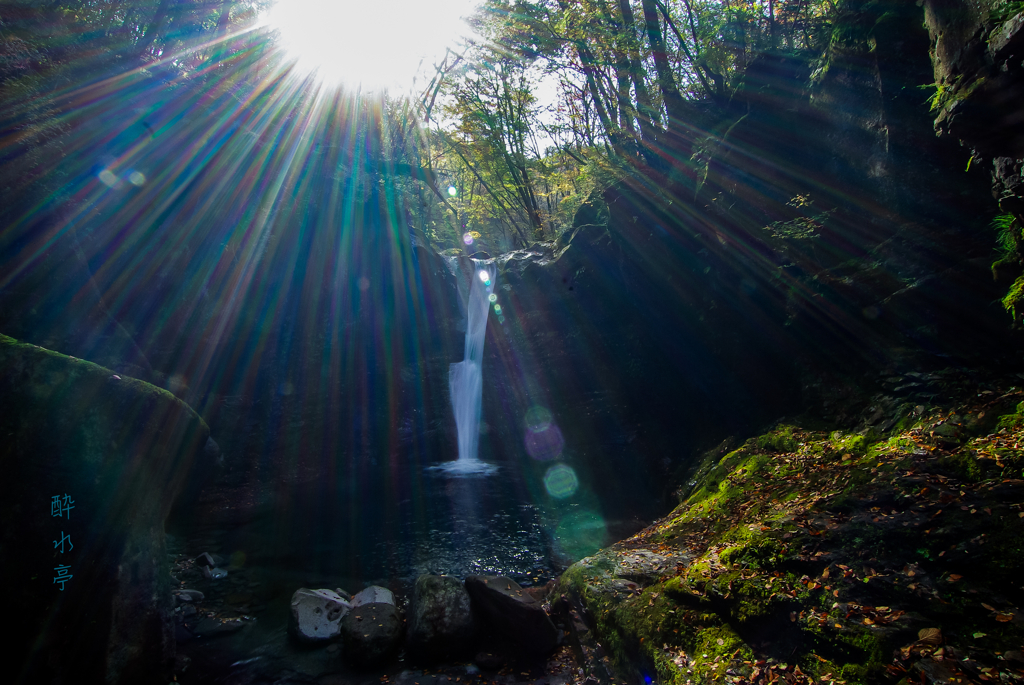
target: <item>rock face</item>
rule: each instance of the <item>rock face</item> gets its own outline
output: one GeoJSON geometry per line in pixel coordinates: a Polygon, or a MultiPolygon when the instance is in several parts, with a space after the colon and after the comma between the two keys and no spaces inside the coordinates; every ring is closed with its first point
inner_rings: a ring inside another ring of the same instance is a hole
{"type": "Polygon", "coordinates": [[[987,159],[1004,156],[1024,158],[1024,123],[1017,114],[1024,105],[1024,67],[1021,59],[1024,53],[1024,13],[1006,14],[999,5],[1010,6],[997,0],[966,1],[924,0],[925,20],[933,41],[933,61],[937,91],[933,100],[933,109],[938,112],[935,124],[938,131],[962,140],[987,159]]]}
{"type": "Polygon", "coordinates": [[[347,656],[355,665],[368,666],[380,663],[396,652],[401,643],[403,626],[401,613],[393,603],[374,602],[355,604],[341,621],[341,630],[345,644],[347,656]]]}
{"type": "Polygon", "coordinates": [[[407,646],[411,654],[422,661],[452,658],[473,653],[475,629],[469,595],[462,583],[456,578],[448,576],[424,575],[416,579],[408,624],[407,646]]]}
{"type": "Polygon", "coordinates": [[[339,638],[341,621],[350,608],[350,604],[332,590],[299,588],[292,596],[289,623],[289,633],[299,641],[313,644],[327,642],[339,638]]]}
{"type": "Polygon", "coordinates": [[[0,336],[0,460],[6,473],[0,485],[0,555],[9,560],[17,550],[18,563],[0,563],[0,582],[8,589],[7,610],[19,617],[24,626],[3,642],[2,657],[16,681],[33,682],[167,683],[175,655],[172,598],[163,527],[172,503],[210,432],[199,417],[171,394],[90,363],[0,336]]]}
{"type": "Polygon", "coordinates": [[[515,644],[524,655],[533,658],[545,656],[554,650],[558,642],[558,631],[540,603],[528,594],[513,580],[500,576],[471,576],[466,578],[465,586],[472,600],[472,604],[482,623],[499,635],[515,644]]]}
{"type": "MultiPolygon", "coordinates": [[[[1020,4],[996,0],[924,0],[925,22],[931,38],[935,93],[931,102],[936,115],[933,127],[939,135],[953,138],[970,151],[971,162],[983,170],[986,166],[991,170],[992,194],[999,204],[1001,241],[1012,240],[1016,248],[1007,250],[1005,243],[998,262],[992,265],[992,273],[1005,289],[1003,304],[1019,325],[1024,317],[1024,259],[1019,236],[1024,220],[1024,122],[1019,112],[1024,111],[1024,18],[1020,4]]],[[[994,214],[994,206],[986,209],[994,214]]]]}

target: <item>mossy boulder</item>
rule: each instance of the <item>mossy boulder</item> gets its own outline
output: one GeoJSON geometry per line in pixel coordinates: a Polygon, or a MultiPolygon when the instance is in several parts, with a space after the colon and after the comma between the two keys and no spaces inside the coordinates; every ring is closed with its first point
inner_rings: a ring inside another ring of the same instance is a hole
{"type": "MultiPolygon", "coordinates": [[[[814,431],[786,424],[731,451],[704,473],[685,502],[644,531],[571,566],[559,581],[568,606],[587,618],[615,671],[615,681],[672,683],[888,683],[944,677],[967,682],[989,677],[1017,683],[1024,680],[1024,666],[1000,655],[1018,653],[1024,636],[1024,589],[1016,572],[1024,563],[1024,485],[1015,466],[1024,437],[1023,411],[994,421],[987,414],[1003,410],[1009,397],[1024,397],[1010,380],[997,389],[969,388],[945,406],[895,410],[890,433],[814,431]],[[643,574],[631,568],[640,561],[647,567],[643,574]]],[[[591,672],[601,681],[601,665],[590,664],[591,672]]]]}
{"type": "Polygon", "coordinates": [[[0,482],[0,556],[0,582],[7,591],[7,612],[18,620],[20,628],[4,641],[5,661],[17,682],[168,683],[175,654],[172,619],[173,605],[163,526],[175,498],[209,435],[208,427],[189,407],[165,391],[85,361],[0,336],[0,459],[6,476],[0,482]]]}

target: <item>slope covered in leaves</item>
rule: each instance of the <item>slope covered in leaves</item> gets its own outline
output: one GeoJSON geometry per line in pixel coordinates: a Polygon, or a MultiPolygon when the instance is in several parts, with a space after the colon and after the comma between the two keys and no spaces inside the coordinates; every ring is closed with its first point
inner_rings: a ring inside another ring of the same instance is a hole
{"type": "Polygon", "coordinates": [[[664,683],[1024,682],[1024,580],[1019,573],[1024,559],[1024,403],[1024,392],[1008,383],[969,384],[948,382],[947,402],[892,402],[871,422],[887,428],[850,433],[809,430],[787,425],[749,441],[707,469],[688,498],[666,517],[633,537],[573,565],[562,577],[563,608],[573,615],[577,648],[590,655],[589,668],[598,680],[643,679],[664,683]],[[601,645],[587,650],[589,630],[601,645]]]}

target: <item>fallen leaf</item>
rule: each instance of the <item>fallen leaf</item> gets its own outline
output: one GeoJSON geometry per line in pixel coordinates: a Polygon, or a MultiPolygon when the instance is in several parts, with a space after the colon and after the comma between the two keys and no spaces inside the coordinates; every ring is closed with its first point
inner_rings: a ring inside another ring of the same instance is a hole
{"type": "Polygon", "coordinates": [[[997,613],[995,619],[999,622],[1010,622],[1013,618],[1013,614],[997,613]]]}
{"type": "Polygon", "coordinates": [[[981,603],[982,606],[986,609],[990,611],[996,611],[996,609],[990,605],[985,603],[981,603]]]}
{"type": "Polygon", "coordinates": [[[940,628],[926,628],[920,630],[918,634],[919,639],[918,642],[924,644],[939,644],[942,640],[942,633],[940,628]]]}
{"type": "Polygon", "coordinates": [[[958,574],[950,574],[948,578],[949,582],[956,582],[962,578],[962,575],[958,574]]]}

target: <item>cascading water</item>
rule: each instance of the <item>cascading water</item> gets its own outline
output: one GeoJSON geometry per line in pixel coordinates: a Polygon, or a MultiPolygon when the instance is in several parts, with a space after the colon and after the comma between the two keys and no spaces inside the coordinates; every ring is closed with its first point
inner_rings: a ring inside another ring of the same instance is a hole
{"type": "Polygon", "coordinates": [[[493,264],[472,259],[473,267],[466,309],[467,321],[465,342],[464,361],[450,364],[449,385],[458,435],[458,460],[436,467],[450,473],[484,475],[495,472],[497,467],[478,460],[478,453],[483,381],[482,374],[483,351],[488,317],[489,297],[493,291],[496,277],[496,271],[493,264]]]}

